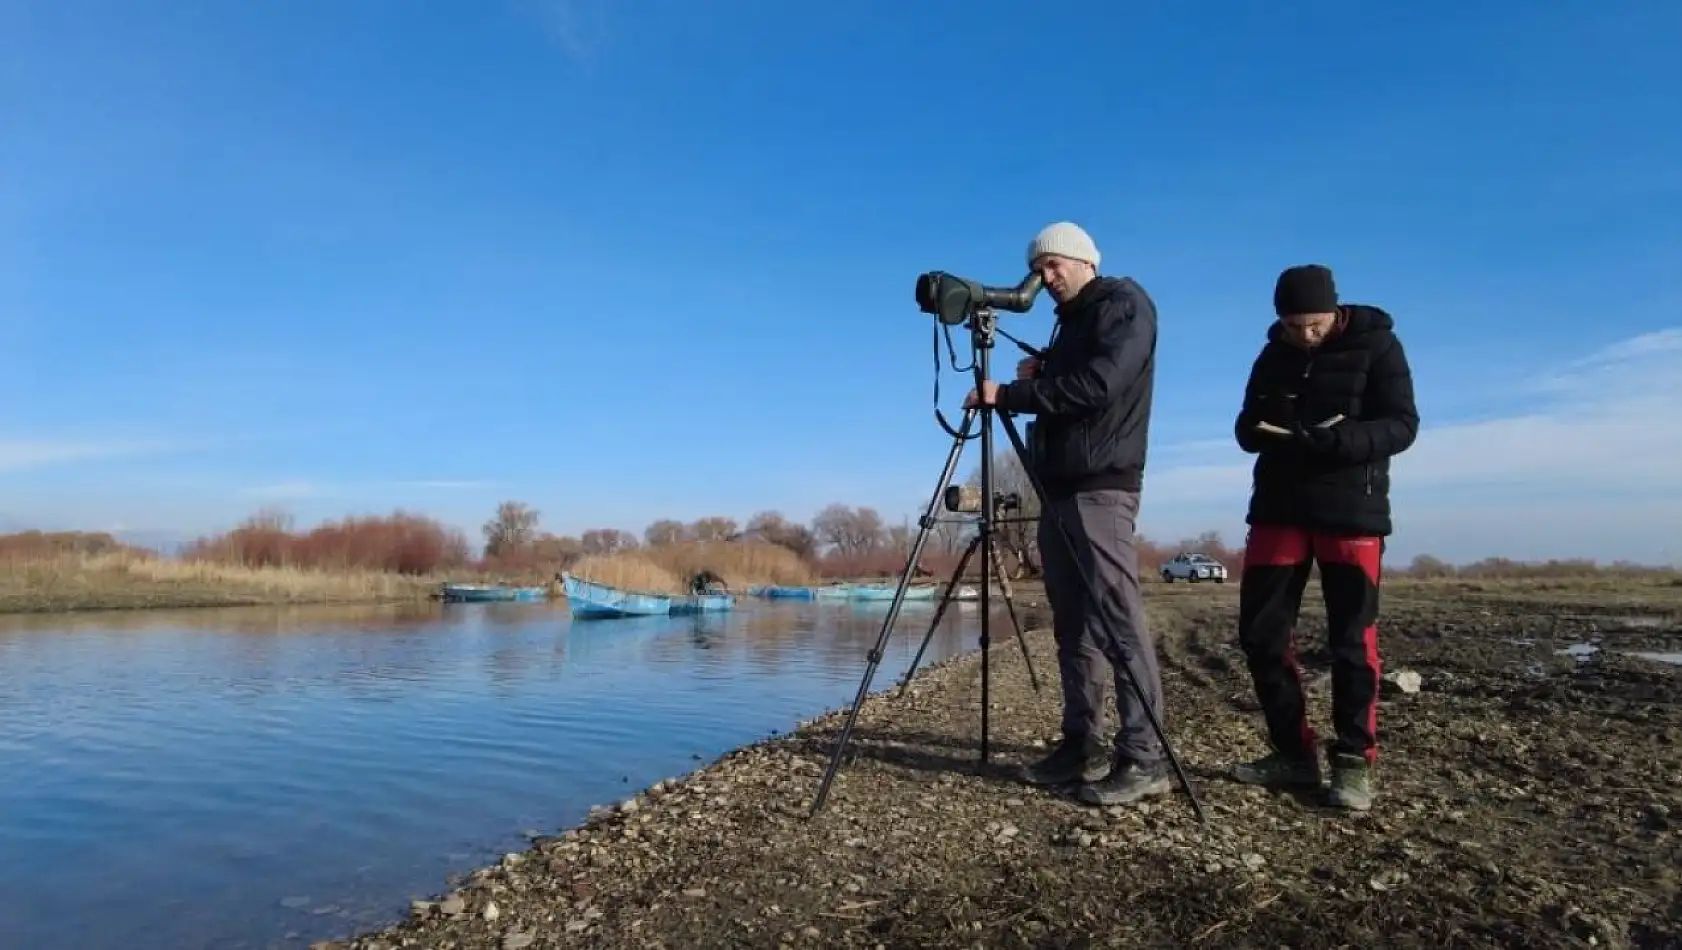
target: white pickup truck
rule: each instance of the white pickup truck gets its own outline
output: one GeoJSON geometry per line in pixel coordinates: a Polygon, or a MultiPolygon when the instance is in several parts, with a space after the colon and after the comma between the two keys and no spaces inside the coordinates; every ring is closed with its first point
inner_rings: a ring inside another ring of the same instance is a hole
{"type": "Polygon", "coordinates": [[[1211,580],[1218,584],[1226,582],[1228,571],[1224,565],[1210,556],[1198,553],[1183,553],[1161,564],[1161,576],[1163,581],[1169,583],[1179,580],[1195,583],[1207,580],[1211,580]]]}

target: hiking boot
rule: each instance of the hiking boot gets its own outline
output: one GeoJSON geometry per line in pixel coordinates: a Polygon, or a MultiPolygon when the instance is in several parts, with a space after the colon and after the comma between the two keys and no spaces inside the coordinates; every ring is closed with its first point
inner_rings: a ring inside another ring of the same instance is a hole
{"type": "Polygon", "coordinates": [[[1109,769],[1109,762],[1101,750],[1089,741],[1065,737],[1048,756],[1022,769],[1022,778],[1031,784],[1045,786],[1094,781],[1104,777],[1109,769]]]}
{"type": "Polygon", "coordinates": [[[1328,795],[1329,802],[1333,807],[1362,812],[1370,810],[1374,796],[1374,784],[1373,767],[1364,757],[1344,754],[1336,754],[1331,757],[1331,783],[1328,795]]]}
{"type": "Polygon", "coordinates": [[[1229,772],[1234,780],[1246,784],[1273,787],[1295,787],[1320,788],[1322,780],[1322,774],[1317,757],[1301,758],[1275,752],[1260,759],[1236,765],[1229,772]]]}
{"type": "Polygon", "coordinates": [[[1080,786],[1077,796],[1080,801],[1089,805],[1104,806],[1131,804],[1147,797],[1165,794],[1171,791],[1172,786],[1165,763],[1160,761],[1144,765],[1118,758],[1114,768],[1102,780],[1080,786]]]}

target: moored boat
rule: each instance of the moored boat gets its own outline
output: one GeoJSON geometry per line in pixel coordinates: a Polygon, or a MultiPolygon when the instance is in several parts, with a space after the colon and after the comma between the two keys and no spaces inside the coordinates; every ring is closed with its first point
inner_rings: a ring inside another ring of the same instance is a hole
{"type": "MultiPolygon", "coordinates": [[[[896,585],[860,584],[837,584],[814,589],[815,599],[826,600],[873,601],[892,601],[896,585]]],[[[936,599],[938,588],[931,585],[908,586],[905,592],[904,601],[919,601],[936,599]]]]}
{"type": "Polygon", "coordinates": [[[627,591],[574,576],[564,571],[561,575],[563,589],[566,595],[572,615],[579,619],[601,619],[646,616],[661,616],[671,614],[675,598],[669,595],[645,592],[627,591]]]}
{"type": "Polygon", "coordinates": [[[441,598],[447,602],[490,602],[541,601],[548,599],[548,590],[543,587],[512,587],[504,585],[486,584],[444,584],[441,590],[441,598]]]}

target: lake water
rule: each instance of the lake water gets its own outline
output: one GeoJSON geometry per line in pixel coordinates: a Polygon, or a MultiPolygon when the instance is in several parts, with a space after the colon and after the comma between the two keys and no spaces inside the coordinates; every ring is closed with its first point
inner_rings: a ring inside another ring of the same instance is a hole
{"type": "MultiPolygon", "coordinates": [[[[571,622],[564,606],[506,604],[367,609],[304,608],[0,619],[0,948],[75,947],[79,950],[300,947],[383,924],[406,914],[408,900],[445,890],[448,878],[527,846],[526,831],[549,833],[582,820],[592,805],[612,803],[829,708],[851,703],[886,607],[745,602],[737,612],[700,618],[571,622]]],[[[932,606],[906,605],[872,689],[889,689],[909,663],[932,617],[932,606]]],[[[973,605],[953,605],[937,630],[924,665],[975,647],[980,613],[973,605]]],[[[1016,649],[1008,615],[995,610],[994,649],[1016,649]]],[[[816,783],[794,783],[788,793],[809,801],[816,783]]]]}

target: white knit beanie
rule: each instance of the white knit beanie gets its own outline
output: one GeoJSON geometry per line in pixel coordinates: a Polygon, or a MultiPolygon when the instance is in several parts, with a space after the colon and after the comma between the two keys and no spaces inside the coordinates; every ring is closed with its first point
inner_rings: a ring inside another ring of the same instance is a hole
{"type": "Polygon", "coordinates": [[[1100,254],[1092,238],[1079,226],[1070,222],[1057,222],[1042,229],[1028,247],[1027,258],[1029,266],[1042,254],[1053,254],[1090,263],[1096,270],[1100,261],[1100,254]]]}

